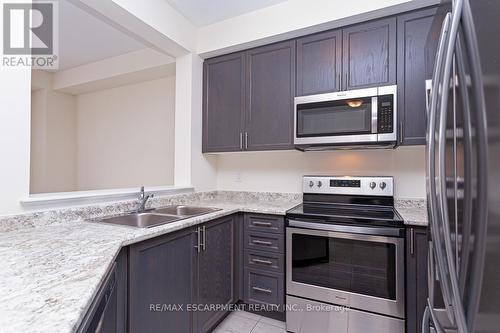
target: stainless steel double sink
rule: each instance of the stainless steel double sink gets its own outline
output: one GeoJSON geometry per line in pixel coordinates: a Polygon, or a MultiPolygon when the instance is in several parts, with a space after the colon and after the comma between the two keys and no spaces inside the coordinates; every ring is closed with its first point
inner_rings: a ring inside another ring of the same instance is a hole
{"type": "Polygon", "coordinates": [[[161,208],[152,209],[141,212],[135,212],[128,214],[101,219],[100,222],[142,228],[148,228],[170,223],[171,223],[192,217],[211,213],[221,209],[216,208],[178,205],[161,208]]]}

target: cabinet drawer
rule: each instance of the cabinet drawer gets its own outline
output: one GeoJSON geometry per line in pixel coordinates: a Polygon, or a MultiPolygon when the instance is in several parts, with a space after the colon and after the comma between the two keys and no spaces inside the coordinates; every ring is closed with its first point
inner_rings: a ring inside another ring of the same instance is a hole
{"type": "Polygon", "coordinates": [[[245,214],[245,230],[252,231],[257,231],[277,233],[284,233],[284,219],[282,216],[278,216],[255,214],[245,214]]]}
{"type": "Polygon", "coordinates": [[[245,230],[245,249],[267,251],[280,253],[284,253],[284,235],[251,231],[245,230]]]}
{"type": "Polygon", "coordinates": [[[259,251],[251,250],[244,250],[245,263],[245,267],[262,270],[279,273],[284,273],[284,255],[275,253],[259,251]]]}
{"type": "Polygon", "coordinates": [[[283,304],[284,300],[284,274],[271,273],[253,269],[245,268],[245,279],[244,283],[245,287],[245,302],[252,304],[283,304]]]}

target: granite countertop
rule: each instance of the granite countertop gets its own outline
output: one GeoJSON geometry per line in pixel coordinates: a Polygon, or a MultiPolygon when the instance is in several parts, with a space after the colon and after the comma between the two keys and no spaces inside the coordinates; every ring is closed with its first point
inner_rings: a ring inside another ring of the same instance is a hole
{"type": "Polygon", "coordinates": [[[227,198],[214,198],[206,200],[195,200],[187,202],[191,205],[222,208],[219,211],[148,229],[141,229],[95,222],[77,221],[36,226],[17,229],[0,233],[0,258],[2,265],[0,272],[0,322],[1,332],[72,332],[76,330],[87,311],[105,276],[121,247],[238,212],[250,212],[282,215],[301,201],[297,196],[287,200],[268,198],[264,200],[251,200],[236,197],[231,200],[227,198]]]}
{"type": "Polygon", "coordinates": [[[428,215],[426,201],[424,200],[396,200],[395,205],[397,211],[401,216],[403,218],[405,225],[419,226],[426,227],[428,224],[428,215]]]}
{"type": "MultiPolygon", "coordinates": [[[[185,204],[208,207],[216,207],[222,209],[215,212],[148,229],[144,229],[84,221],[83,218],[92,218],[119,212],[124,209],[130,209],[132,203],[123,203],[105,206],[36,213],[31,215],[10,217],[0,230],[0,258],[2,265],[0,272],[0,326],[2,332],[72,332],[76,330],[87,311],[107,272],[122,247],[147,239],[195,225],[224,216],[239,212],[246,212],[281,215],[285,215],[286,211],[300,203],[302,199],[300,195],[264,194],[249,194],[249,192],[223,192],[215,194],[195,194],[172,198],[154,198],[154,207],[166,206],[170,204],[185,204]],[[58,219],[66,221],[58,223],[58,219]]],[[[427,225],[427,215],[424,201],[401,200],[396,202],[396,209],[408,225],[427,225]]]]}

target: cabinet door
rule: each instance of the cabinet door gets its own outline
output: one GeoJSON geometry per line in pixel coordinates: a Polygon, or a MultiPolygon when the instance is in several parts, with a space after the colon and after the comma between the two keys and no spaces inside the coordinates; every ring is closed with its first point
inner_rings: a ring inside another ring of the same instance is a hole
{"type": "Polygon", "coordinates": [[[194,299],[193,282],[195,271],[195,242],[196,238],[192,229],[188,229],[172,234],[162,236],[136,244],[130,246],[129,261],[129,333],[154,332],[190,333],[194,331],[192,326],[193,322],[192,312],[186,311],[186,305],[192,303],[194,299]],[[179,305],[183,305],[183,309],[174,308],[179,305]]]}
{"type": "Polygon", "coordinates": [[[422,328],[421,323],[427,302],[428,292],[427,276],[428,258],[428,241],[426,228],[408,227],[406,241],[406,272],[407,276],[406,281],[406,302],[407,316],[406,320],[407,326],[407,333],[417,333],[422,332],[422,328]]]}
{"type": "Polygon", "coordinates": [[[295,89],[295,41],[288,41],[254,49],[247,52],[246,64],[247,68],[246,121],[246,145],[247,150],[293,149],[293,116],[295,89]]]}
{"type": "Polygon", "coordinates": [[[297,39],[297,96],[316,94],[335,91],[339,91],[341,87],[342,43],[342,30],[336,30],[297,39]]]}
{"type": "Polygon", "coordinates": [[[243,139],[242,134],[245,85],[245,60],[244,53],[236,53],[207,60],[204,64],[203,103],[203,152],[215,152],[238,151],[242,149],[243,145],[243,139]]]}
{"type": "Polygon", "coordinates": [[[437,15],[437,8],[432,8],[398,16],[398,105],[400,125],[400,145],[425,145],[427,120],[426,115],[426,96],[425,81],[432,78],[434,63],[440,31],[443,15],[437,15]]]}
{"type": "Polygon", "coordinates": [[[117,333],[127,333],[127,324],[128,304],[127,300],[128,296],[127,286],[128,282],[128,248],[122,248],[116,260],[117,266],[116,265],[117,283],[116,287],[117,291],[117,333]]]}
{"type": "Polygon", "coordinates": [[[353,26],[343,29],[343,67],[344,77],[342,82],[344,90],[356,89],[374,86],[388,85],[392,85],[396,83],[396,18],[387,18],[353,26]]]}
{"type": "MultiPolygon", "coordinates": [[[[197,298],[196,303],[203,305],[218,305],[231,304],[236,302],[237,298],[235,286],[236,282],[236,257],[237,253],[236,244],[236,216],[229,216],[208,223],[202,227],[202,251],[198,254],[197,265],[197,298]]],[[[207,332],[219,322],[227,311],[199,311],[195,313],[197,326],[196,332],[207,332]]]]}

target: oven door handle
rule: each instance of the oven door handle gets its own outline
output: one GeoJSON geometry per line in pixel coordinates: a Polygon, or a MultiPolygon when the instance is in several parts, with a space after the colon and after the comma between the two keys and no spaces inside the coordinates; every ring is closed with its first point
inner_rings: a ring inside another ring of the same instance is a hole
{"type": "Polygon", "coordinates": [[[401,228],[383,227],[370,227],[354,226],[333,224],[310,222],[288,219],[288,226],[302,228],[318,230],[339,232],[357,234],[377,235],[384,236],[401,237],[401,228]]]}

